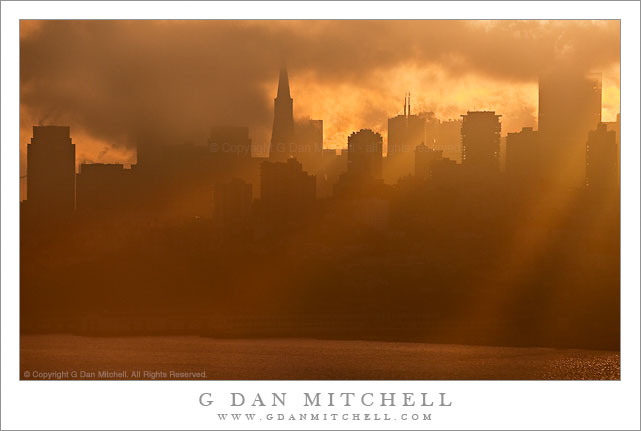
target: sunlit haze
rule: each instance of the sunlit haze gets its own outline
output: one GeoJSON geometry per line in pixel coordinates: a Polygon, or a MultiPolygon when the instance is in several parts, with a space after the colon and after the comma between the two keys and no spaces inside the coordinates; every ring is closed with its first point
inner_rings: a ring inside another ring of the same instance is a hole
{"type": "Polygon", "coordinates": [[[615,121],[619,108],[619,21],[605,21],[219,21],[21,21],[21,172],[25,169],[24,153],[34,124],[69,124],[77,150],[76,162],[135,163],[135,144],[141,139],[162,139],[170,143],[205,142],[210,126],[231,123],[249,127],[255,154],[261,156],[269,141],[279,67],[284,60],[289,70],[295,117],[324,119],[324,147],[345,149],[350,132],[368,127],[381,133],[387,142],[387,119],[402,111],[405,92],[411,92],[412,112],[431,111],[442,120],[457,119],[468,110],[493,110],[502,115],[502,134],[519,131],[523,126],[537,127],[537,84],[539,74],[560,64],[570,64],[574,68],[603,74],[603,121],[615,121]]]}

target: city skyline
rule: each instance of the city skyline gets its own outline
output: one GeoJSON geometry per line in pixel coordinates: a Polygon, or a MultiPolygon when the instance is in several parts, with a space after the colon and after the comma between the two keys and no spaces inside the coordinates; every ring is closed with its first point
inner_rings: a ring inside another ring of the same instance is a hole
{"type": "MultiPolygon", "coordinates": [[[[283,62],[280,69],[273,111],[273,121],[270,143],[261,146],[263,154],[257,155],[250,134],[250,127],[218,124],[212,126],[206,142],[179,142],[145,140],[138,142],[134,151],[136,163],[107,163],[78,160],[75,141],[72,147],[72,164],[79,177],[85,168],[99,173],[101,168],[122,170],[123,174],[133,172],[136,167],[147,169],[165,152],[178,154],[189,147],[206,152],[222,161],[224,155],[234,155],[239,160],[282,162],[294,157],[305,170],[324,177],[326,186],[343,188],[344,184],[333,185],[336,179],[327,181],[327,171],[330,154],[335,162],[346,156],[346,166],[333,168],[351,175],[351,159],[362,154],[369,158],[378,154],[378,179],[388,185],[398,184],[406,175],[422,175],[418,153],[428,149],[439,160],[463,166],[467,172],[486,165],[479,171],[492,176],[515,170],[513,164],[530,171],[529,175],[543,177],[551,176],[573,177],[564,180],[568,188],[581,188],[588,183],[589,143],[586,149],[586,137],[602,127],[616,133],[616,166],[617,171],[620,142],[620,112],[614,121],[603,121],[602,112],[603,100],[602,75],[596,73],[584,74],[573,69],[551,70],[540,77],[537,91],[539,100],[538,121],[545,127],[535,131],[533,127],[524,126],[517,132],[508,132],[504,136],[503,115],[489,110],[469,110],[457,120],[441,120],[432,112],[412,112],[410,91],[405,94],[402,112],[387,121],[387,148],[382,134],[367,128],[353,131],[348,137],[346,146],[338,149],[327,148],[324,138],[324,121],[307,118],[295,119],[295,102],[291,95],[287,65],[283,62]],[[372,133],[379,137],[378,149],[364,148],[355,154],[350,150],[352,138],[365,132],[372,133]],[[532,132],[531,144],[514,144],[514,137],[532,132]],[[507,158],[509,138],[512,139],[512,158],[507,158]],[[519,157],[523,160],[519,163],[514,161],[519,157]]],[[[52,133],[62,140],[71,139],[70,126],[40,125],[33,127],[32,143],[39,141],[37,130],[43,136],[52,133]]],[[[316,183],[321,197],[330,197],[332,193],[322,192],[323,184],[316,183]]],[[[28,188],[21,184],[21,202],[27,197],[28,188]]],[[[503,177],[508,183],[516,179],[512,174],[503,177]]],[[[31,182],[26,174],[21,177],[27,185],[31,182]]],[[[244,175],[257,188],[256,177],[250,179],[244,175]]],[[[47,159],[36,158],[36,164],[47,159]]],[[[253,169],[246,162],[244,169],[253,169]]],[[[52,152],[49,157],[60,157],[52,152]]],[[[559,185],[560,177],[555,182],[559,185]]]]}
{"type": "MultiPolygon", "coordinates": [[[[92,119],[109,134],[136,131],[135,164],[91,162],[82,156],[83,132],[77,133],[74,124],[33,124],[26,152],[26,198],[20,202],[20,306],[25,368],[47,359],[46,340],[64,344],[67,336],[89,339],[108,336],[141,341],[145,337],[199,337],[204,340],[281,338],[293,349],[301,339],[345,340],[352,347],[364,340],[536,348],[580,349],[606,361],[576,372],[573,359],[550,374],[548,361],[498,373],[484,366],[476,378],[618,378],[620,339],[620,179],[621,115],[610,121],[603,114],[605,95],[603,74],[585,70],[598,56],[553,63],[539,70],[531,63],[519,68],[504,63],[496,76],[519,72],[537,79],[537,128],[525,121],[513,126],[490,96],[483,108],[466,108],[450,119],[417,107],[415,89],[405,91],[400,111],[386,114],[386,127],[373,128],[358,114],[340,151],[327,145],[335,118],[328,112],[301,119],[298,96],[305,100],[307,87],[295,88],[290,65],[305,57],[275,56],[264,64],[279,62],[272,79],[269,141],[255,137],[256,118],[249,107],[261,97],[235,84],[252,82],[240,72],[237,81],[223,74],[215,80],[235,97],[224,114],[215,115],[216,99],[209,109],[183,100],[186,93],[201,101],[210,98],[197,78],[177,89],[169,71],[157,71],[145,77],[162,97],[174,97],[179,106],[158,104],[138,93],[137,110],[120,104],[123,112],[100,111],[106,106],[149,86],[123,74],[105,51],[103,66],[124,80],[117,93],[109,96],[73,77],[72,67],[58,100],[65,109],[80,94],[88,115],[105,114],[92,119]],[[199,127],[200,120],[207,134],[183,141],[181,135],[199,127]]],[[[370,378],[380,372],[343,367],[332,359],[269,371],[229,369],[222,377],[370,378]],[[329,362],[332,372],[318,371],[329,362]]],[[[421,378],[452,375],[419,367],[408,375],[392,361],[379,370],[386,377],[421,378]]],[[[488,34],[505,23],[470,23],[479,34],[488,34]]],[[[358,102],[359,112],[382,113],[366,100],[358,102]]],[[[112,368],[119,362],[99,355],[91,360],[112,368]]],[[[23,84],[26,110],[30,108],[30,80],[23,84]]],[[[163,31],[175,34],[176,23],[157,23],[163,31]]],[[[102,48],[120,52],[122,45],[112,40],[102,48]]],[[[336,113],[352,115],[344,104],[336,103],[336,113]]],[[[41,88],[43,108],[52,94],[41,88]]],[[[439,30],[462,29],[455,21],[439,30]]],[[[80,64],[81,77],[95,78],[80,64]]],[[[476,83],[475,94],[484,94],[486,87],[476,83]]],[[[102,21],[88,38],[100,36],[102,21]]],[[[232,57],[221,63],[221,70],[235,62],[232,57]]],[[[497,85],[510,97],[510,84],[497,85]]],[[[565,61],[574,56],[564,44],[565,61]]],[[[567,349],[562,356],[575,358],[567,349]]]]}
{"type": "Polygon", "coordinates": [[[365,127],[381,133],[387,148],[387,120],[403,110],[403,96],[411,90],[413,112],[434,112],[440,120],[456,119],[469,110],[492,110],[502,115],[502,137],[526,127],[537,128],[538,76],[547,68],[565,62],[575,68],[603,73],[603,121],[615,121],[619,108],[619,88],[618,21],[574,21],[545,23],[510,21],[392,22],[388,23],[311,21],[306,27],[297,22],[270,22],[275,30],[267,32],[262,22],[189,22],[190,36],[184,22],[156,23],[62,21],[57,23],[22,21],[21,42],[23,49],[21,100],[21,175],[24,175],[26,145],[32,124],[70,124],[78,147],[78,165],[83,162],[134,164],[136,137],[146,122],[169,127],[168,140],[177,144],[187,141],[204,143],[211,125],[238,123],[238,114],[245,118],[240,125],[248,127],[257,156],[263,156],[270,140],[273,102],[276,91],[276,79],[282,59],[287,60],[295,118],[317,118],[324,121],[324,148],[346,148],[348,134],[365,127]],[[368,38],[377,25],[384,25],[390,40],[380,44],[379,52],[358,51],[358,40],[339,47],[339,34],[351,30],[350,24],[369,31],[368,38]],[[221,31],[226,31],[255,48],[243,48],[237,59],[220,46],[208,51],[203,47],[208,40],[214,42],[221,31]],[[131,59],[131,49],[104,49],[114,31],[140,51],[141,59],[131,59]],[[321,48],[306,35],[312,30],[321,34],[336,34],[328,40],[326,49],[336,44],[333,54],[312,57],[321,48]],[[163,121],[177,102],[189,102],[190,120],[163,121]],[[195,45],[177,58],[158,56],[159,43],[168,38],[177,39],[164,50],[170,53],[181,50],[177,42],[195,45]],[[27,55],[38,57],[45,47],[50,53],[43,60],[52,73],[43,75],[40,68],[34,69],[27,55]],[[148,107],[128,107],[128,101],[134,94],[154,100],[152,113],[148,107]],[[138,72],[129,71],[135,65],[142,70],[156,64],[156,79],[141,81],[138,72]],[[191,72],[173,71],[175,76],[166,74],[167,66],[180,59],[191,72]],[[243,58],[264,43],[271,47],[251,60],[243,58]],[[140,89],[123,94],[116,85],[140,83],[140,89]],[[63,73],[62,57],[75,63],[78,70],[63,73]],[[299,41],[291,47],[281,39],[295,31],[299,41]],[[91,28],[92,38],[78,42],[74,36],[91,28]],[[53,41],[69,41],[67,52],[59,53],[53,41]],[[83,96],[88,91],[97,97],[90,106],[83,106],[83,96]],[[441,33],[452,39],[436,45],[431,38],[441,33]],[[70,91],[62,105],[56,96],[65,89],[70,91]],[[216,53],[225,55],[225,64],[216,66],[216,53]],[[223,89],[211,85],[213,78],[227,83],[223,89]],[[197,44],[190,44],[199,33],[206,37],[197,44]],[[311,44],[306,53],[299,48],[306,40],[311,44]],[[455,28],[462,35],[457,39],[451,36],[455,28]],[[186,80],[202,93],[188,89],[186,80]],[[530,53],[526,62],[520,49],[530,53]],[[453,51],[447,56],[444,45],[453,51]],[[494,47],[505,54],[492,53],[494,47]],[[123,82],[125,72],[132,76],[123,82]],[[398,39],[397,47],[390,43],[398,39]]]}

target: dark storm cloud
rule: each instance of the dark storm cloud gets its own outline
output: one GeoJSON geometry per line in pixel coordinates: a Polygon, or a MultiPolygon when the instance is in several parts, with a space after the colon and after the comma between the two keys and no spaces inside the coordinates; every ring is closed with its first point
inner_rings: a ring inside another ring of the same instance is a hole
{"type": "MultiPolygon", "coordinates": [[[[373,72],[403,64],[438,65],[446,70],[449,76],[480,75],[510,83],[534,81],[540,72],[561,61],[584,70],[604,68],[619,62],[619,22],[584,22],[342,21],[283,22],[249,21],[46,21],[31,29],[24,22],[21,43],[21,106],[25,121],[63,123],[82,128],[91,135],[117,145],[132,145],[139,140],[178,141],[203,139],[212,124],[233,124],[269,128],[279,64],[286,57],[291,74],[309,72],[323,85],[358,83],[369,77],[373,72]],[[274,89],[267,95],[265,88],[274,89]]],[[[385,83],[371,90],[380,92],[385,83]]]]}

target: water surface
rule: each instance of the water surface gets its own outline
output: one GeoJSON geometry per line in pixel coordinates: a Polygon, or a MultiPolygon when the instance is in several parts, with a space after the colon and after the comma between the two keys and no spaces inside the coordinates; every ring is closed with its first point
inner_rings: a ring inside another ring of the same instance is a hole
{"type": "Polygon", "coordinates": [[[301,379],[308,380],[331,379],[341,380],[348,379],[368,380],[373,379],[467,380],[544,379],[620,379],[620,361],[618,352],[566,349],[452,345],[398,342],[298,339],[217,339],[194,336],[139,337],[87,337],[68,335],[22,335],[21,340],[21,378],[57,378],[45,373],[68,372],[56,377],[66,379],[80,378],[91,379],[136,379],[163,378],[163,374],[188,372],[203,373],[206,379],[223,380],[248,379],[301,379]],[[111,377],[105,375],[106,370],[112,372],[111,377]],[[112,373],[125,373],[114,377],[112,373]]]}

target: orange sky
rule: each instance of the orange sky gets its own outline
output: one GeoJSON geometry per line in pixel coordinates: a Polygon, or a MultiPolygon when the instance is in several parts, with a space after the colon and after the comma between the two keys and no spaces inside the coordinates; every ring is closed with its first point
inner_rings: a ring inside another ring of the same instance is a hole
{"type": "MultiPolygon", "coordinates": [[[[536,126],[538,74],[555,67],[570,67],[603,74],[603,121],[613,121],[619,111],[620,90],[619,21],[203,21],[21,21],[21,155],[25,152],[33,124],[70,125],[79,163],[85,161],[135,163],[135,143],[140,140],[179,142],[204,142],[211,124],[248,125],[255,145],[265,145],[269,140],[279,64],[286,58],[289,70],[295,116],[324,119],[326,147],[344,148],[349,133],[360,128],[371,128],[386,135],[387,118],[402,110],[405,91],[412,91],[412,112],[434,111],[440,119],[457,118],[468,110],[493,110],[502,115],[503,133],[520,130],[523,126],[536,126]]],[[[20,166],[24,176],[26,163],[23,156],[20,166]]]]}

